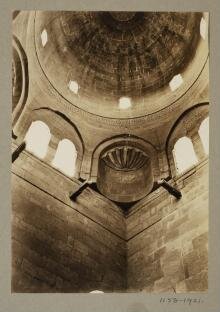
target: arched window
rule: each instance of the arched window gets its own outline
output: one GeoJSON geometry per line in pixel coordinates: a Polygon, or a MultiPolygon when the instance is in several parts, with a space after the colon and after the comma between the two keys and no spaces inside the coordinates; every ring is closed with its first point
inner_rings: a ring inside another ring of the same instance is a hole
{"type": "Polygon", "coordinates": [[[204,149],[206,154],[208,155],[209,153],[209,117],[205,118],[207,119],[204,119],[200,126],[199,131],[198,130],[204,149]]]}
{"type": "Polygon", "coordinates": [[[176,168],[178,174],[183,172],[188,169],[192,166],[197,163],[197,158],[194,150],[193,145],[190,139],[186,137],[183,137],[179,139],[174,146],[173,152],[176,168]]]}
{"type": "Polygon", "coordinates": [[[42,159],[46,156],[47,151],[49,142],[51,138],[51,135],[49,127],[43,122],[41,121],[34,121],[27,132],[25,138],[26,146],[26,150],[30,152],[36,156],[42,159]]]}
{"type": "Polygon", "coordinates": [[[63,139],[63,140],[59,142],[58,146],[52,165],[68,176],[72,177],[75,173],[76,160],[77,156],[77,152],[75,146],[71,141],[67,139],[63,139]]]}

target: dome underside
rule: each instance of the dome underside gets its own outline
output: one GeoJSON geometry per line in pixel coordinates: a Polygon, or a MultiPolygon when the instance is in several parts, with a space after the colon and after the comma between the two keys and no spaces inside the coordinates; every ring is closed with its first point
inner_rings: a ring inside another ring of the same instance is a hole
{"type": "Polygon", "coordinates": [[[80,107],[80,102],[97,103],[104,106],[111,105],[118,102],[119,98],[125,96],[131,98],[134,103],[157,91],[168,85],[174,76],[185,70],[194,56],[200,37],[199,27],[202,13],[144,12],[63,12],[40,12],[36,13],[35,32],[38,58],[45,74],[56,89],[69,100],[72,96],[71,102],[80,107]],[[76,81],[79,87],[78,94],[72,94],[67,88],[69,81],[76,81]],[[45,47],[41,47],[40,34],[45,28],[47,32],[48,41],[45,47]]]}
{"type": "Polygon", "coordinates": [[[195,14],[189,13],[137,13],[130,19],[126,21],[119,21],[113,17],[114,15],[108,12],[101,13],[92,13],[70,14],[68,19],[66,14],[61,15],[61,22],[62,28],[67,40],[68,47],[72,52],[76,59],[77,64],[80,68],[81,75],[77,77],[79,83],[83,88],[83,92],[89,92],[90,88],[99,94],[105,94],[117,97],[124,95],[132,97],[138,97],[142,96],[147,92],[156,90],[166,84],[187,65],[194,53],[199,37],[199,31],[198,33],[200,19],[198,20],[195,14]]]}

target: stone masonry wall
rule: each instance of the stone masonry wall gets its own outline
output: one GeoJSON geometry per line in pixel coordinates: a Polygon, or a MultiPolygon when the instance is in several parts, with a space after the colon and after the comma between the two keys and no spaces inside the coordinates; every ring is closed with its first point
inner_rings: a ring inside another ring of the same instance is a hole
{"type": "Polygon", "coordinates": [[[153,292],[169,291],[174,292],[207,291],[208,285],[208,160],[204,161],[170,183],[177,186],[182,192],[182,199],[177,200],[161,187],[133,206],[126,215],[113,203],[101,195],[89,188],[85,189],[74,204],[69,198],[69,194],[80,185],[79,181],[70,179],[28,153],[24,151],[12,166],[12,292],[89,292],[97,289],[106,292],[136,292],[140,291],[153,292]]]}
{"type": "Polygon", "coordinates": [[[206,291],[208,287],[208,177],[208,164],[206,160],[179,178],[176,182],[177,186],[182,192],[182,199],[177,200],[161,188],[153,192],[145,199],[136,204],[130,212],[127,218],[127,252],[128,270],[127,275],[128,291],[164,292],[162,291],[181,292],[206,291]]]}
{"type": "Polygon", "coordinates": [[[69,200],[69,193],[77,187],[77,181],[72,181],[24,151],[15,162],[12,168],[12,286],[12,292],[89,292],[97,289],[105,292],[118,291],[124,291],[126,284],[126,257],[125,222],[123,214],[118,207],[90,189],[85,189],[74,204],[69,200]]]}

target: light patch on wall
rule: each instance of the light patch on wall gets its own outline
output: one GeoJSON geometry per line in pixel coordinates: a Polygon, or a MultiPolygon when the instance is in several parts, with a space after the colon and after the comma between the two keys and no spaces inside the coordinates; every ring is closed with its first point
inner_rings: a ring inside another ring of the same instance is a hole
{"type": "Polygon", "coordinates": [[[131,99],[128,97],[121,97],[119,100],[119,108],[122,109],[127,109],[131,107],[131,99]]]}
{"type": "Polygon", "coordinates": [[[69,86],[68,84],[70,90],[74,93],[77,94],[79,89],[79,86],[77,82],[75,81],[70,80],[69,82],[69,86]]]}
{"type": "Polygon", "coordinates": [[[198,162],[193,146],[193,145],[190,139],[186,137],[181,137],[176,143],[174,147],[173,152],[176,168],[178,174],[179,174],[185,171],[194,165],[198,162]]]}
{"type": "Polygon", "coordinates": [[[36,156],[42,159],[46,156],[47,151],[49,142],[51,138],[51,136],[49,128],[44,122],[40,121],[36,121],[31,124],[31,125],[25,137],[26,146],[26,150],[30,152],[36,156]]]}
{"type": "Polygon", "coordinates": [[[41,39],[42,45],[44,48],[48,40],[48,37],[46,29],[44,29],[41,34],[41,39]]]}
{"type": "Polygon", "coordinates": [[[199,131],[198,130],[204,149],[206,154],[208,155],[209,153],[209,117],[205,118],[207,119],[204,119],[200,126],[199,131]]]}
{"type": "Polygon", "coordinates": [[[207,25],[207,24],[204,18],[202,16],[200,23],[200,33],[201,37],[205,40],[206,39],[207,25]]]}
{"type": "Polygon", "coordinates": [[[93,290],[95,291],[91,291],[90,293],[96,294],[100,293],[98,294],[103,293],[105,292],[98,290],[97,290],[93,290]]]}
{"type": "Polygon", "coordinates": [[[73,177],[75,173],[75,172],[77,153],[75,146],[71,141],[67,139],[63,139],[63,140],[59,142],[57,150],[54,158],[52,162],[52,165],[59,170],[69,177],[73,177]]]}
{"type": "Polygon", "coordinates": [[[174,91],[179,88],[182,83],[183,83],[183,79],[181,75],[179,74],[177,75],[175,75],[172,79],[169,84],[171,90],[174,91]]]}

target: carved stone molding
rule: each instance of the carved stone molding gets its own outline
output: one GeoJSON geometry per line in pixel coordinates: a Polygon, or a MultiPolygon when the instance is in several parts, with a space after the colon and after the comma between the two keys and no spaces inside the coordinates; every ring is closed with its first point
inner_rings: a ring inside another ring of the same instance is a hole
{"type": "Polygon", "coordinates": [[[14,36],[13,37],[13,48],[12,71],[12,104],[13,116],[12,120],[13,126],[14,126],[22,112],[27,100],[28,94],[29,81],[28,74],[28,63],[27,59],[26,54],[18,39],[14,36]]]}

